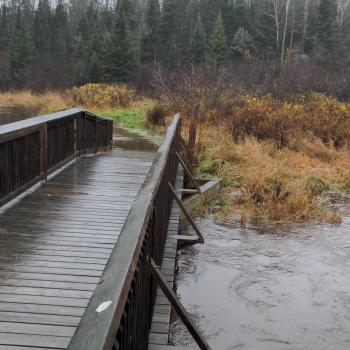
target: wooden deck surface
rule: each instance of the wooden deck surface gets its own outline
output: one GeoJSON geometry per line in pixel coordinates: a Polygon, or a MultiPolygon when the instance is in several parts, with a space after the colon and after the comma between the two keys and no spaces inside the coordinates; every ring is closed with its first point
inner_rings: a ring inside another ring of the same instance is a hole
{"type": "Polygon", "coordinates": [[[71,165],[49,181],[8,209],[0,214],[0,350],[66,349],[78,325],[92,294],[96,287],[128,214],[132,204],[140,189],[150,168],[153,158],[153,153],[125,151],[111,151],[106,153],[81,159],[71,165]]]}

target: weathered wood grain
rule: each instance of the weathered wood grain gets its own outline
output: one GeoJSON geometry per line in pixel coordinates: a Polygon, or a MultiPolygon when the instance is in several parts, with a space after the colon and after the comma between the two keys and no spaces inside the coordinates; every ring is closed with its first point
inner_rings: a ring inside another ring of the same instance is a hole
{"type": "Polygon", "coordinates": [[[0,126],[0,205],[5,204],[40,180],[46,180],[48,175],[75,158],[88,153],[95,153],[102,148],[108,148],[112,141],[112,120],[94,115],[82,109],[71,109],[66,111],[38,117],[0,126]]]}
{"type": "Polygon", "coordinates": [[[153,154],[122,152],[116,151],[109,152],[82,159],[72,164],[62,172],[14,205],[0,213],[0,349],[12,350],[39,349],[66,349],[82,317],[96,287],[99,283],[104,270],[134,201],[149,171],[153,154]]]}

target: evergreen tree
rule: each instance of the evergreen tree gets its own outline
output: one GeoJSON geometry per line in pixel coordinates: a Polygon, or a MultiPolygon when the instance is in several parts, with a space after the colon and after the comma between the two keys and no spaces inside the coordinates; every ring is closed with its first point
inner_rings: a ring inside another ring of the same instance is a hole
{"type": "Polygon", "coordinates": [[[33,30],[35,17],[35,13],[32,0],[21,0],[21,5],[22,18],[23,24],[25,29],[28,34],[28,36],[33,42],[33,30]]]}
{"type": "Polygon", "coordinates": [[[228,0],[201,0],[200,4],[201,10],[201,14],[203,25],[207,35],[208,38],[212,32],[213,32],[215,24],[219,14],[226,9],[225,8],[225,4],[228,0]]]}
{"type": "Polygon", "coordinates": [[[161,16],[160,5],[159,0],[150,0],[147,12],[146,21],[146,35],[144,36],[142,48],[142,60],[147,61],[157,60],[159,54],[161,35],[161,16]]]}
{"type": "MultiPolygon", "coordinates": [[[[221,12],[227,38],[227,41],[230,42],[232,41],[233,37],[237,30],[237,20],[236,13],[237,9],[235,3],[230,0],[225,0],[220,11],[221,12]]],[[[238,0],[236,0],[237,3],[238,0]]]]}
{"type": "Polygon", "coordinates": [[[9,8],[5,5],[7,4],[2,4],[1,8],[0,9],[0,51],[4,51],[5,53],[8,48],[10,41],[11,26],[10,21],[11,23],[11,18],[9,8]]]}
{"type": "Polygon", "coordinates": [[[173,37],[177,28],[177,0],[164,0],[163,2],[162,15],[162,22],[161,26],[162,32],[162,38],[163,42],[168,42],[169,38],[173,37]]]}
{"type": "Polygon", "coordinates": [[[190,55],[192,62],[197,63],[201,63],[205,61],[207,50],[207,41],[201,18],[199,14],[196,25],[191,42],[190,55]]]}
{"type": "Polygon", "coordinates": [[[243,57],[247,52],[251,53],[255,51],[254,41],[251,35],[244,28],[240,27],[234,37],[230,48],[230,52],[231,56],[236,57],[243,57]]]}
{"type": "Polygon", "coordinates": [[[176,15],[176,19],[177,27],[175,31],[175,42],[177,43],[177,47],[179,58],[182,62],[187,61],[189,54],[191,39],[191,17],[190,19],[191,12],[191,8],[190,4],[192,0],[178,0],[177,2],[176,15]]]}
{"type": "Polygon", "coordinates": [[[336,0],[321,0],[318,8],[317,29],[317,43],[321,50],[327,52],[325,53],[330,53],[334,50],[336,41],[336,31],[337,9],[337,5],[336,0]]]}
{"type": "Polygon", "coordinates": [[[37,55],[43,58],[47,58],[47,55],[51,52],[52,44],[52,13],[50,5],[48,0],[39,0],[38,6],[35,14],[34,25],[34,42],[37,55]]]}
{"type": "Polygon", "coordinates": [[[91,81],[92,67],[96,65],[91,60],[96,60],[97,52],[102,41],[98,36],[97,30],[98,12],[96,5],[97,4],[90,0],[89,4],[84,13],[80,18],[75,35],[73,39],[74,67],[75,76],[79,83],[85,83],[91,81]]]}
{"type": "Polygon", "coordinates": [[[52,43],[54,55],[61,55],[59,56],[67,55],[70,47],[70,39],[69,24],[68,15],[65,7],[62,0],[59,0],[56,7],[53,20],[53,43],[52,43]]]}
{"type": "Polygon", "coordinates": [[[325,62],[335,62],[338,69],[342,67],[347,68],[349,46],[349,37],[347,29],[350,15],[344,6],[337,8],[338,0],[291,1],[289,13],[285,13],[286,1],[256,0],[109,0],[104,1],[88,0],[0,0],[0,60],[3,67],[0,76],[0,86],[11,82],[10,66],[13,72],[27,72],[31,74],[28,87],[41,88],[52,82],[61,87],[65,84],[129,79],[141,60],[145,62],[160,62],[168,69],[174,69],[187,62],[200,63],[207,59],[215,65],[223,64],[228,56],[241,57],[247,51],[253,52],[261,59],[273,59],[279,57],[282,41],[285,48],[295,49],[310,56],[314,64],[325,62]],[[28,62],[29,55],[35,57],[35,64],[24,64],[17,52],[24,51],[23,62],[28,62]],[[21,20],[17,19],[17,8],[20,8],[21,20]],[[121,16],[121,6],[125,12],[121,16]],[[22,41],[24,35],[27,41],[22,41]],[[285,27],[286,15],[288,20],[285,27]],[[31,51],[30,55],[25,53],[31,51]]]}
{"type": "Polygon", "coordinates": [[[136,5],[135,0],[119,0],[117,6],[117,11],[119,6],[123,7],[128,23],[129,29],[134,34],[137,29],[138,25],[137,20],[136,9],[136,5]]]}
{"type": "Polygon", "coordinates": [[[255,2],[252,8],[253,15],[256,19],[255,37],[254,37],[260,56],[269,58],[276,55],[277,51],[276,34],[276,27],[275,20],[273,15],[274,11],[273,6],[271,1],[267,0],[262,0],[258,2],[255,2]]]}
{"type": "Polygon", "coordinates": [[[164,0],[163,4],[162,19],[161,32],[162,30],[162,41],[161,39],[162,47],[162,59],[164,64],[170,68],[175,67],[178,63],[179,49],[177,39],[177,34],[178,30],[177,19],[178,4],[177,0],[164,0]]]}
{"type": "Polygon", "coordinates": [[[215,23],[211,37],[209,43],[209,52],[208,57],[210,62],[216,66],[220,65],[220,64],[224,63],[227,57],[228,49],[227,40],[226,36],[223,21],[220,13],[215,23]]]}
{"type": "Polygon", "coordinates": [[[110,57],[109,78],[115,81],[127,81],[131,78],[136,62],[136,52],[134,42],[130,32],[126,14],[122,5],[119,5],[111,37],[109,55],[110,57]]]}
{"type": "Polygon", "coordinates": [[[24,26],[22,15],[20,7],[18,7],[16,17],[14,31],[11,41],[11,44],[9,50],[9,59],[12,78],[17,84],[22,83],[24,71],[27,66],[31,61],[32,55],[32,47],[24,26]]]}
{"type": "Polygon", "coordinates": [[[169,51],[170,55],[169,53],[166,63],[166,64],[168,68],[175,68],[178,66],[180,59],[180,55],[179,46],[175,38],[176,37],[172,37],[169,42],[168,45],[169,51]]]}

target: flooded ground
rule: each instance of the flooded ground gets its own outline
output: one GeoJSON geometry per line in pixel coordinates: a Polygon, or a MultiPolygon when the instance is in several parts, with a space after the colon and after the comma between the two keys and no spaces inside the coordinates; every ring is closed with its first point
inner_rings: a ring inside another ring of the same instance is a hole
{"type": "MultiPolygon", "coordinates": [[[[244,228],[238,226],[217,224],[210,217],[199,221],[199,226],[206,239],[205,244],[195,246],[180,254],[178,263],[177,292],[187,309],[194,317],[214,350],[242,349],[247,350],[346,350],[350,348],[350,218],[346,216],[341,225],[321,224],[308,224],[266,229],[264,235],[256,227],[244,228]]],[[[171,337],[174,343],[186,349],[198,349],[185,329],[181,322],[174,322],[171,337]]]]}
{"type": "Polygon", "coordinates": [[[120,127],[116,124],[114,124],[113,133],[113,143],[114,147],[131,150],[138,151],[148,151],[152,152],[158,150],[158,145],[152,139],[142,135],[132,132],[120,127]]]}

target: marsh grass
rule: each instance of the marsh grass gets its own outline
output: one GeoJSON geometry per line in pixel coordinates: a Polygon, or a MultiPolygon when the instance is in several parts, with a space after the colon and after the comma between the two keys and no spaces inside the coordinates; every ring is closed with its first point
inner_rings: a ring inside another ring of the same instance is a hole
{"type": "Polygon", "coordinates": [[[0,105],[15,105],[22,106],[27,110],[35,114],[42,114],[49,113],[73,107],[81,107],[98,111],[121,111],[125,110],[138,111],[144,111],[150,105],[151,101],[143,98],[137,97],[135,92],[124,85],[88,84],[65,91],[48,91],[41,93],[35,93],[29,90],[21,91],[11,91],[0,94],[0,105]]]}
{"type": "Polygon", "coordinates": [[[146,116],[147,110],[152,109],[155,103],[154,100],[140,96],[136,96],[135,92],[129,89],[125,86],[97,84],[88,84],[83,86],[60,92],[58,91],[49,91],[42,93],[34,93],[30,91],[12,91],[0,94],[0,105],[8,105],[21,106],[25,112],[27,116],[33,116],[50,113],[74,107],[79,107],[87,109],[101,115],[110,117],[116,120],[121,126],[132,129],[145,130],[146,126],[146,116]]]}
{"type": "Polygon", "coordinates": [[[39,94],[36,94],[29,90],[27,91],[12,91],[0,94],[0,105],[11,105],[20,106],[24,108],[27,112],[29,116],[32,116],[40,114],[44,114],[65,109],[69,108],[72,106],[62,94],[57,92],[51,91],[39,94]]]}
{"type": "MultiPolygon", "coordinates": [[[[340,219],[338,214],[320,206],[318,198],[328,191],[348,191],[350,187],[350,154],[349,150],[350,130],[350,104],[319,94],[313,94],[308,97],[298,97],[293,101],[278,101],[269,96],[255,97],[244,95],[229,99],[224,96],[220,97],[222,104],[216,104],[214,109],[201,109],[201,116],[197,134],[196,157],[199,161],[195,164],[198,175],[208,178],[219,177],[223,179],[224,188],[220,198],[212,205],[217,208],[218,215],[228,216],[237,213],[243,223],[255,217],[271,222],[301,221],[313,218],[337,223],[340,219]]],[[[85,93],[81,107],[93,110],[99,114],[113,118],[124,127],[141,130],[147,129],[156,134],[162,133],[176,111],[166,110],[165,125],[152,126],[152,118],[146,119],[147,111],[155,107],[157,102],[150,99],[138,97],[124,86],[119,91],[127,95],[122,103],[108,103],[112,99],[106,96],[103,103],[95,103],[97,95],[110,93],[111,89],[88,86],[81,90],[85,93]],[[86,98],[92,90],[96,92],[90,100],[86,98]]],[[[71,91],[61,92],[50,91],[36,95],[30,91],[14,91],[0,94],[0,105],[22,105],[28,112],[28,116],[48,113],[77,106],[76,93],[71,91]]],[[[189,118],[183,110],[184,139],[188,134],[189,118]]],[[[169,106],[165,100],[159,103],[169,106]]]]}
{"type": "Polygon", "coordinates": [[[348,190],[350,186],[350,154],[347,147],[336,148],[332,146],[327,146],[316,138],[313,142],[305,140],[293,148],[285,147],[280,147],[272,140],[259,140],[255,137],[250,136],[239,142],[234,141],[229,131],[223,127],[214,127],[210,125],[201,126],[199,138],[204,146],[204,151],[200,156],[200,165],[197,172],[201,176],[217,176],[223,179],[224,188],[220,198],[220,203],[226,203],[222,211],[214,201],[218,214],[228,216],[238,212],[242,223],[257,217],[270,222],[278,223],[292,221],[301,221],[312,218],[334,222],[340,222],[339,215],[319,205],[318,197],[330,190],[348,190]]]}
{"type": "MultiPolygon", "coordinates": [[[[269,95],[259,96],[248,95],[239,92],[235,94],[224,89],[217,98],[220,102],[209,106],[204,101],[199,103],[200,117],[197,124],[197,143],[194,149],[195,160],[193,168],[197,168],[197,174],[202,177],[222,177],[224,188],[222,195],[230,205],[224,207],[214,202],[214,206],[219,215],[230,215],[239,214],[242,223],[255,218],[277,223],[313,219],[325,220],[338,223],[340,219],[339,214],[321,206],[319,198],[329,191],[349,191],[350,184],[350,104],[322,94],[314,93],[307,96],[296,96],[288,100],[276,99],[269,95]]],[[[184,139],[189,133],[191,112],[184,107],[183,111],[184,139]]]]}

